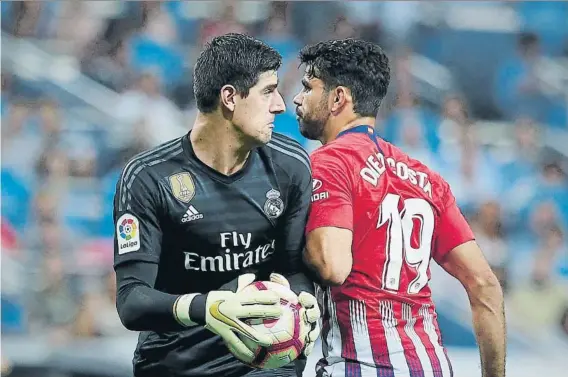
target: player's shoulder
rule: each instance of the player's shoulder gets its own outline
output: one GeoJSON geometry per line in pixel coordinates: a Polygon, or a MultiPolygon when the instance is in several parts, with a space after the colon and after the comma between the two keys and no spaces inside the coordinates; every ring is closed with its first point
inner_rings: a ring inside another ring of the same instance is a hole
{"type": "MultiPolygon", "coordinates": [[[[411,178],[418,177],[416,180],[423,186],[428,185],[429,196],[435,202],[439,201],[443,202],[450,191],[449,183],[436,171],[425,163],[411,156],[396,146],[382,139],[381,144],[383,148],[384,157],[388,164],[393,166],[395,171],[403,175],[407,175],[411,178]],[[392,158],[392,162],[387,161],[392,158]]],[[[414,182],[414,179],[407,179],[404,182],[414,182]]]]}
{"type": "Polygon", "coordinates": [[[405,152],[401,149],[393,144],[385,140],[381,140],[381,146],[384,152],[386,158],[390,157],[397,162],[401,162],[405,164],[410,167],[420,170],[422,172],[427,173],[442,180],[444,179],[435,170],[425,163],[418,159],[413,157],[405,152]]]}
{"type": "Polygon", "coordinates": [[[163,166],[183,154],[183,137],[179,137],[137,154],[129,159],[122,170],[121,175],[121,181],[131,182],[137,177],[143,176],[148,177],[158,177],[163,169],[163,166]]]}
{"type": "Polygon", "coordinates": [[[289,137],[273,131],[271,141],[261,148],[261,151],[267,155],[273,162],[282,167],[294,170],[311,173],[311,167],[309,154],[299,142],[289,137]]]}
{"type": "Polygon", "coordinates": [[[340,138],[321,146],[313,151],[310,157],[312,165],[322,165],[340,167],[350,166],[352,163],[355,157],[361,153],[361,145],[355,145],[348,140],[348,138],[340,138]]]}

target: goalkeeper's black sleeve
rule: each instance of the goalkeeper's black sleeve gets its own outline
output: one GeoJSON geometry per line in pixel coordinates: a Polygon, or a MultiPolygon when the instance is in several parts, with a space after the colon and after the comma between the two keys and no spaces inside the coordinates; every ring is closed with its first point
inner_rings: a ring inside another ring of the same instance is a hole
{"type": "MultiPolygon", "coordinates": [[[[133,261],[116,266],[117,288],[117,309],[121,320],[125,327],[134,331],[152,331],[159,332],[180,330],[185,328],[174,319],[173,310],[176,300],[181,296],[162,292],[152,288],[157,275],[158,264],[138,261],[133,261]]],[[[190,312],[190,318],[195,322],[201,325],[205,325],[205,314],[207,293],[198,295],[191,301],[190,312]]],[[[238,283],[238,277],[218,289],[236,291],[238,283]]]]}
{"type": "Polygon", "coordinates": [[[117,310],[122,323],[127,329],[135,331],[154,331],[158,332],[179,330],[185,328],[175,320],[173,313],[173,306],[179,296],[162,292],[152,288],[156,279],[158,268],[156,263],[137,261],[130,262],[121,264],[115,268],[117,281],[117,310]]]}

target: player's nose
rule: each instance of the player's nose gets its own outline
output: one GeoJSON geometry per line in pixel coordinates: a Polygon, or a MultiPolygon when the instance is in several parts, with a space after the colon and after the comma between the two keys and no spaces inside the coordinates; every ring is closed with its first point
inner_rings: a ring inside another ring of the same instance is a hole
{"type": "Polygon", "coordinates": [[[279,114],[283,113],[286,109],[286,106],[283,98],[279,92],[276,92],[274,96],[273,97],[271,104],[270,112],[275,114],[279,114]]]}
{"type": "Polygon", "coordinates": [[[294,97],[293,102],[295,105],[300,106],[301,106],[303,99],[302,93],[300,92],[294,97]]]}

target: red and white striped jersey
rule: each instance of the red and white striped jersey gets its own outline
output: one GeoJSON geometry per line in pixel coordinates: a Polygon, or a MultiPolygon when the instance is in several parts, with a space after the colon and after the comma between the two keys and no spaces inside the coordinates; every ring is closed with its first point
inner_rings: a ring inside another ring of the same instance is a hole
{"type": "Polygon", "coordinates": [[[439,261],[452,249],[474,238],[472,231],[457,206],[448,184],[437,174],[389,143],[377,137],[370,126],[358,126],[339,135],[337,139],[314,151],[311,157],[314,182],[311,207],[306,233],[323,226],[350,229],[353,233],[353,268],[343,285],[326,289],[324,299],[325,307],[322,334],[324,358],[320,363],[327,370],[333,369],[333,376],[364,376],[366,369],[375,376],[393,377],[404,376],[442,377],[451,376],[451,367],[443,346],[429,287],[431,259],[439,261]]]}

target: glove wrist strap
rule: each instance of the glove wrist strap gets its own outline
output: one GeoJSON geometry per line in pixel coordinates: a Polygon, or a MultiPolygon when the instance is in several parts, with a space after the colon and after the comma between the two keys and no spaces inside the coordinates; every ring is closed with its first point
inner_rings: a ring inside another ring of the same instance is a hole
{"type": "Polygon", "coordinates": [[[183,295],[178,297],[174,304],[173,309],[173,313],[174,317],[179,324],[185,327],[191,327],[200,324],[192,318],[190,314],[190,309],[195,299],[202,295],[198,293],[193,294],[189,294],[183,295]]]}
{"type": "Polygon", "coordinates": [[[193,322],[202,325],[206,325],[206,302],[209,294],[200,294],[193,299],[189,308],[189,316],[193,322]]]}

